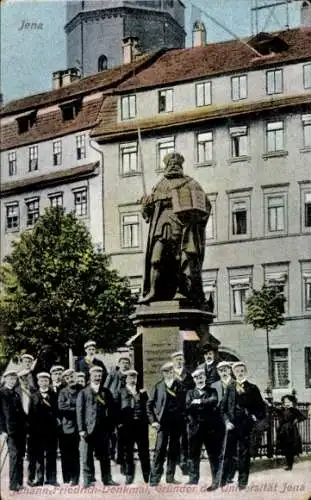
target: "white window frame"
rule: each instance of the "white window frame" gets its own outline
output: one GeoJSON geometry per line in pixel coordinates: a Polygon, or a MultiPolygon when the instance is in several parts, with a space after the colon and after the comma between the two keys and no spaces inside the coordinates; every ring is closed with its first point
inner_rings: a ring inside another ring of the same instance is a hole
{"type": "Polygon", "coordinates": [[[266,123],[266,154],[273,153],[277,153],[282,151],[283,152],[285,148],[285,125],[284,120],[278,120],[274,121],[270,121],[266,123]]]}
{"type": "Polygon", "coordinates": [[[129,94],[131,95],[121,96],[121,120],[127,120],[135,118],[137,113],[136,106],[136,94],[129,94]]]}
{"type": "Polygon", "coordinates": [[[28,171],[30,172],[39,170],[38,169],[38,145],[31,145],[33,146],[29,146],[29,156],[28,171]]]}
{"type": "Polygon", "coordinates": [[[88,215],[88,205],[89,201],[88,190],[87,186],[83,186],[83,187],[73,189],[74,201],[74,212],[76,216],[80,218],[83,217],[87,217],[88,215]]]}
{"type": "Polygon", "coordinates": [[[82,160],[86,158],[86,135],[84,134],[80,134],[76,135],[76,157],[78,161],[82,160]]]}
{"type": "Polygon", "coordinates": [[[310,268],[310,272],[304,271],[303,274],[303,311],[305,312],[309,312],[310,314],[311,308],[311,270],[310,268]]]}
{"type": "Polygon", "coordinates": [[[17,173],[17,155],[16,151],[10,151],[8,154],[8,174],[11,178],[11,176],[15,176],[17,173]]]}
{"type": "Polygon", "coordinates": [[[284,232],[285,228],[285,197],[282,195],[276,196],[278,195],[272,195],[268,197],[267,215],[268,219],[268,233],[275,232],[284,232]]]}
{"type": "Polygon", "coordinates": [[[311,149],[311,114],[306,114],[301,116],[302,120],[303,142],[303,148],[306,149],[311,149]]]}
{"type": "Polygon", "coordinates": [[[311,346],[305,346],[304,350],[305,352],[305,387],[307,388],[311,388],[311,346]]]}
{"type": "Polygon", "coordinates": [[[34,226],[40,215],[40,199],[39,197],[35,197],[30,199],[25,199],[27,217],[26,220],[26,227],[30,228],[34,226]]]}
{"type": "Polygon", "coordinates": [[[120,245],[122,249],[136,249],[140,248],[141,242],[140,234],[141,228],[141,220],[139,212],[124,212],[120,214],[121,218],[121,245],[120,245]],[[127,217],[128,221],[126,223],[125,220],[127,217]]]}
{"type": "Polygon", "coordinates": [[[287,390],[291,387],[292,383],[291,378],[291,366],[290,349],[288,345],[271,345],[270,348],[271,365],[272,371],[272,386],[273,390],[283,390],[287,389],[287,390]],[[277,351],[281,351],[282,350],[287,351],[287,356],[278,360],[280,362],[287,362],[287,378],[288,384],[281,385],[277,384],[275,384],[275,377],[274,379],[275,372],[275,368],[273,356],[273,352],[277,351]]]}
{"type": "Polygon", "coordinates": [[[5,203],[6,210],[5,215],[6,219],[5,226],[6,232],[11,232],[18,231],[20,227],[20,212],[19,203],[20,202],[16,201],[14,202],[10,202],[6,204],[5,203]]]}
{"type": "Polygon", "coordinates": [[[138,146],[137,142],[133,142],[129,143],[125,143],[120,145],[120,176],[128,176],[135,175],[139,173],[138,151],[138,146]]]}
{"type": "Polygon", "coordinates": [[[234,101],[246,99],[248,96],[248,83],[247,74],[243,74],[243,75],[232,76],[231,79],[231,100],[234,101]]]}
{"type": "Polygon", "coordinates": [[[175,138],[176,137],[172,136],[171,137],[167,137],[159,139],[157,142],[157,171],[162,172],[165,168],[164,159],[167,154],[175,152],[175,138]]]}
{"type": "Polygon", "coordinates": [[[231,158],[233,159],[244,158],[248,157],[249,153],[249,141],[248,126],[241,126],[239,127],[230,127],[229,132],[230,136],[231,148],[231,158]]]}
{"type": "Polygon", "coordinates": [[[50,193],[48,196],[50,203],[50,207],[63,207],[63,193],[61,192],[58,192],[54,193],[50,193]]]}
{"type": "Polygon", "coordinates": [[[266,94],[269,95],[280,94],[284,92],[283,70],[284,69],[275,69],[273,70],[267,70],[266,73],[266,94]]]}
{"type": "Polygon", "coordinates": [[[210,294],[212,297],[214,305],[214,315],[218,309],[217,292],[217,275],[216,278],[212,279],[208,279],[203,277],[202,283],[203,287],[203,290],[206,301],[210,298],[210,294]]]}
{"type": "Polygon", "coordinates": [[[284,306],[284,314],[287,314],[289,310],[289,300],[288,279],[288,275],[289,271],[288,264],[277,264],[270,265],[264,265],[264,282],[267,287],[276,288],[280,289],[286,299],[284,306]]]}
{"type": "Polygon", "coordinates": [[[229,240],[247,239],[247,238],[251,237],[251,198],[252,188],[246,188],[243,190],[239,190],[227,191],[229,207],[228,230],[228,234],[229,240]],[[238,222],[236,214],[246,211],[246,233],[241,233],[237,232],[237,226],[238,222]],[[244,206],[245,210],[241,210],[244,206]]]}
{"type": "Polygon", "coordinates": [[[158,112],[161,113],[165,113],[172,112],[173,110],[173,89],[171,88],[169,89],[163,89],[158,91],[158,112]]]}
{"type": "Polygon", "coordinates": [[[211,81],[208,81],[204,82],[200,82],[195,84],[195,89],[196,107],[200,107],[210,105],[212,104],[212,83],[211,81]]]}
{"type": "Polygon", "coordinates": [[[232,308],[231,309],[231,316],[234,318],[243,318],[245,311],[245,302],[250,292],[251,279],[250,275],[246,277],[242,277],[230,278],[230,291],[232,308]],[[240,301],[238,305],[236,301],[236,297],[239,297],[240,301]],[[239,307],[236,306],[239,305],[239,307]]]}
{"type": "Polygon", "coordinates": [[[303,81],[304,89],[310,89],[311,87],[311,63],[308,63],[303,66],[303,81]]]}
{"type": "Polygon", "coordinates": [[[196,160],[197,164],[202,165],[209,165],[213,163],[214,159],[214,131],[206,131],[204,132],[200,132],[196,134],[196,160]]]}
{"type": "Polygon", "coordinates": [[[53,166],[58,166],[62,164],[62,141],[60,140],[55,140],[57,141],[53,141],[53,146],[52,144],[53,150],[53,166]]]}

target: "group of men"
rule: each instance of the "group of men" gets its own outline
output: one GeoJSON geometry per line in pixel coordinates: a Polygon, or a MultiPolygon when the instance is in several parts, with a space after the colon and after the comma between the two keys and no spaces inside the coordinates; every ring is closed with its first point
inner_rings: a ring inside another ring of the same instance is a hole
{"type": "Polygon", "coordinates": [[[26,450],[28,461],[28,486],[37,486],[45,484],[57,485],[56,463],[58,449],[60,453],[63,482],[73,485],[79,484],[81,461],[83,473],[83,485],[87,488],[95,483],[94,457],[99,461],[102,482],[106,485],[116,485],[111,476],[111,458],[115,458],[115,448],[117,443],[117,460],[125,477],[125,484],[132,484],[135,479],[134,449],[136,444],[144,482],[156,486],[161,480],[166,459],[166,483],[178,484],[174,474],[178,464],[183,474],[189,476],[188,484],[199,484],[201,451],[204,444],[210,463],[212,482],[207,490],[211,491],[232,481],[237,469],[239,474],[238,483],[240,489],[246,488],[248,480],[250,461],[250,435],[255,422],[264,418],[265,404],[256,385],[248,382],[246,365],[242,362],[232,364],[225,361],[217,362],[217,347],[210,345],[204,347],[204,361],[192,374],[186,369],[183,352],[172,353],[172,359],[161,367],[161,380],[152,388],[149,397],[146,390],[138,388],[137,373],[131,366],[131,360],[126,353],[120,355],[117,367],[108,374],[103,362],[96,357],[96,344],[92,340],[85,343],[86,356],[78,362],[78,372],[55,365],[51,367],[50,372],[38,372],[34,380],[31,369],[33,358],[27,354],[23,355],[21,371],[7,370],[3,377],[4,383],[0,390],[0,431],[7,440],[10,470],[10,490],[17,491],[23,487],[23,462],[26,450]],[[149,454],[149,424],[157,433],[152,463],[149,454]]]}

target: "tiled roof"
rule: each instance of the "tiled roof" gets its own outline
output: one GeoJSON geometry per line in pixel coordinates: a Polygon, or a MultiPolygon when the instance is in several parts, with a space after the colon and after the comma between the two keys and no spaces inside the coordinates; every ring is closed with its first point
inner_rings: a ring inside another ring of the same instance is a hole
{"type": "Polygon", "coordinates": [[[234,40],[218,43],[209,43],[205,46],[199,47],[171,50],[159,57],[156,62],[139,73],[123,82],[118,89],[122,91],[137,90],[150,87],[163,86],[183,81],[187,81],[226,73],[249,70],[271,65],[275,65],[297,60],[307,59],[311,57],[311,28],[298,28],[279,32],[275,36],[288,45],[288,49],[268,56],[257,56],[255,51],[242,41],[234,40]]]}
{"type": "Polygon", "coordinates": [[[0,117],[32,109],[60,103],[74,97],[105,89],[114,86],[125,78],[131,75],[132,71],[138,71],[164,51],[162,50],[143,55],[137,58],[133,63],[122,65],[112,69],[108,69],[91,76],[83,78],[64,87],[46,92],[29,96],[24,98],[12,101],[0,109],[0,117]]]}

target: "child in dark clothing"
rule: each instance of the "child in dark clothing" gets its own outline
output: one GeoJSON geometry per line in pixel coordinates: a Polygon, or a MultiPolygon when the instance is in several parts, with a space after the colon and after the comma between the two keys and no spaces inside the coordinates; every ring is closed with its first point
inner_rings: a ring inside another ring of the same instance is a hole
{"type": "Polygon", "coordinates": [[[294,457],[299,455],[302,451],[302,443],[298,428],[298,422],[305,420],[307,418],[296,407],[297,400],[294,395],[289,394],[282,397],[281,402],[283,407],[279,408],[273,408],[277,415],[279,420],[279,425],[277,431],[277,453],[284,455],[286,460],[286,465],[285,470],[292,470],[294,461],[294,457]]]}

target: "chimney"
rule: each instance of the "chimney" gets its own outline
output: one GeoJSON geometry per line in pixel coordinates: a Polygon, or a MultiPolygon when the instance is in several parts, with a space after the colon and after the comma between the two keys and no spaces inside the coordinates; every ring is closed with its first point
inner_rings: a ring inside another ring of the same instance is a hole
{"type": "Polygon", "coordinates": [[[139,52],[138,46],[139,40],[138,42],[138,37],[132,36],[127,37],[123,38],[123,64],[128,64],[134,61],[135,57],[137,56],[139,52]]]}
{"type": "Polygon", "coordinates": [[[205,26],[202,22],[198,21],[196,21],[193,26],[192,37],[192,46],[194,47],[205,46],[206,44],[206,31],[205,26]]]}
{"type": "Polygon", "coordinates": [[[76,68],[69,68],[65,70],[60,70],[53,72],[52,83],[53,90],[66,86],[81,78],[79,70],[76,68]]]}
{"type": "Polygon", "coordinates": [[[300,18],[300,23],[302,27],[311,27],[311,2],[310,0],[306,0],[302,3],[301,7],[300,18]]]}

